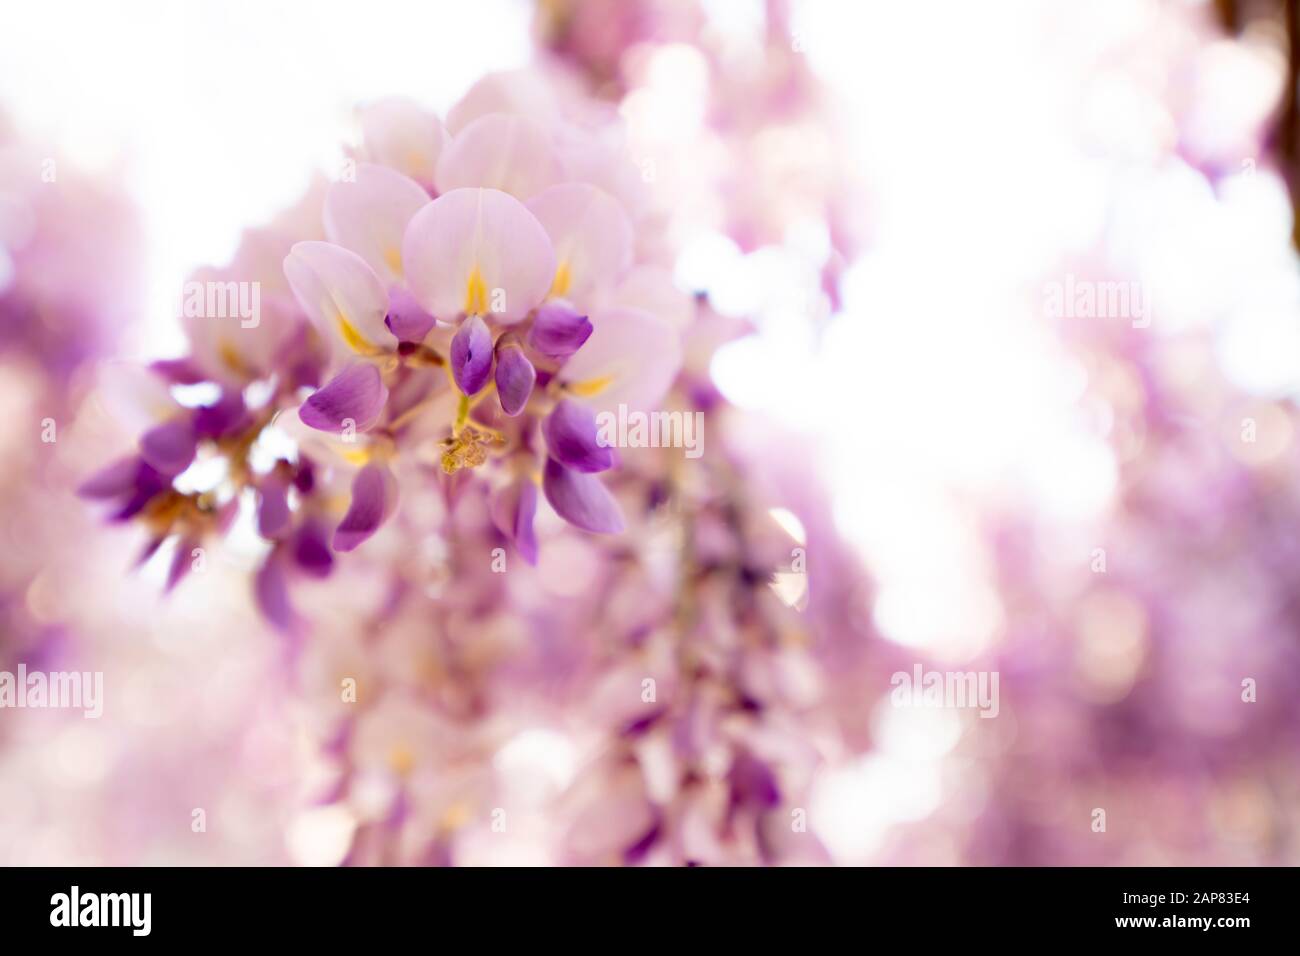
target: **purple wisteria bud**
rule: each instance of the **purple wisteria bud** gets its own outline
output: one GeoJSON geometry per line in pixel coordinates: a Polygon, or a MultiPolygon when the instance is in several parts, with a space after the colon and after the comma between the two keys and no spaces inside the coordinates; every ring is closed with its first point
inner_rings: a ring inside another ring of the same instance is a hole
{"type": "Polygon", "coordinates": [[[524,409],[532,392],[536,378],[536,372],[532,364],[525,355],[517,337],[512,333],[506,333],[498,343],[496,349],[496,359],[495,382],[502,410],[509,416],[517,416],[524,409]]]}
{"type": "Polygon", "coordinates": [[[476,395],[488,382],[492,366],[493,348],[491,333],[481,316],[474,314],[465,319],[453,338],[450,349],[450,357],[452,372],[457,385],[465,395],[476,395]]]}

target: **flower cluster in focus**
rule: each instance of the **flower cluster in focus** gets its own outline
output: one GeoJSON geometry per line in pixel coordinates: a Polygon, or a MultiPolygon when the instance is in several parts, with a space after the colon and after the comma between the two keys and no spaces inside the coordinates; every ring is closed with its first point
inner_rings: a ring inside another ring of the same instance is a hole
{"type": "Polygon", "coordinates": [[[395,515],[403,490],[416,483],[439,486],[453,498],[467,481],[488,483],[495,526],[525,562],[539,559],[534,520],[541,496],[567,523],[593,534],[617,534],[625,529],[624,511],[601,477],[618,466],[618,451],[598,439],[597,412],[616,408],[651,409],[667,394],[682,364],[681,315],[690,300],[673,289],[667,271],[638,260],[635,221],[617,191],[629,192],[628,157],[617,148],[617,128],[605,118],[569,121],[557,110],[543,119],[508,98],[511,88],[489,77],[452,111],[448,125],[407,101],[381,101],[362,110],[363,143],[340,178],[304,204],[318,212],[320,228],[293,233],[290,222],[250,234],[230,267],[196,274],[183,307],[191,353],[124,377],[115,387],[147,422],[136,449],[84,483],[82,495],[111,502],[115,521],[138,520],[148,529],[145,559],[171,537],[177,541],[167,586],[183,578],[203,540],[226,533],[253,491],[258,532],[271,546],[255,580],[256,600],[267,618],[286,629],[297,620],[288,592],[292,579],[329,575],[336,555],[359,548],[395,515]],[[232,301],[249,285],[257,312],[213,309],[210,292],[230,289],[232,301]],[[269,458],[263,452],[269,427],[290,435],[292,451],[269,458]],[[195,488],[195,471],[211,473],[213,458],[220,464],[220,480],[195,488]],[[210,390],[201,403],[182,401],[197,385],[210,390]]]}

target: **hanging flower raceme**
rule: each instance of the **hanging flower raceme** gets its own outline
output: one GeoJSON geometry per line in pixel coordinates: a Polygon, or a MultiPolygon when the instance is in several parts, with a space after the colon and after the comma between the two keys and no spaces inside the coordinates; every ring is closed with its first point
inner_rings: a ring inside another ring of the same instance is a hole
{"type": "MultiPolygon", "coordinates": [[[[133,394],[144,411],[137,446],[82,489],[147,531],[146,556],[174,538],[178,558],[234,526],[261,539],[250,591],[263,616],[281,630],[303,688],[314,688],[302,730],[318,743],[323,786],[307,799],[336,806],[359,824],[346,861],[469,862],[485,809],[505,805],[511,777],[534,777],[528,753],[538,746],[559,753],[547,853],[566,862],[783,862],[818,858],[815,839],[783,837],[792,808],[805,806],[815,757],[797,726],[815,700],[819,676],[799,603],[772,584],[802,545],[770,513],[770,495],[748,485],[749,459],[724,439],[707,459],[662,444],[610,438],[609,422],[672,404],[698,428],[731,420],[707,373],[714,349],[736,331],[673,282],[662,223],[647,215],[640,176],[609,113],[541,73],[485,77],[441,121],[408,101],[386,100],[362,111],[363,138],[340,180],[316,190],[280,221],[248,234],[231,264],[195,275],[203,283],[259,283],[261,322],[186,316],[191,350],[109,390],[133,394]],[[361,690],[340,708],[339,680],[361,690]],[[528,568],[501,574],[516,555],[528,568]]],[[[806,580],[785,589],[808,597],[806,580]]]]}
{"type": "Polygon", "coordinates": [[[682,362],[677,322],[653,309],[667,295],[644,295],[647,275],[669,283],[666,271],[645,272],[635,261],[635,228],[625,203],[594,183],[618,181],[602,164],[631,162],[608,152],[574,153],[587,132],[548,114],[547,122],[491,109],[480,86],[454,111],[454,136],[433,116],[402,100],[383,101],[362,111],[364,142],[346,176],[313,195],[284,222],[250,235],[229,267],[200,274],[209,283],[257,282],[267,293],[259,323],[188,317],[192,354],[154,366],[154,379],[173,386],[217,385],[219,399],[200,408],[176,406],[148,429],[136,452],[86,483],[83,494],[116,502],[115,518],[148,523],[151,549],[172,533],[188,542],[190,524],[172,516],[221,512],[222,523],[197,528],[204,534],[227,527],[242,500],[257,503],[257,530],[270,548],[255,581],[255,597],[268,618],[285,628],[298,621],[287,593],[291,579],[329,573],[334,554],[359,548],[394,518],[405,490],[440,486],[450,507],[467,480],[487,483],[495,526],[529,564],[540,557],[534,519],[543,498],[563,520],[589,534],[618,534],[628,522],[609,477],[618,473],[618,456],[598,439],[597,414],[621,403],[647,408],[666,394],[682,362]],[[174,487],[191,466],[214,457],[225,459],[225,481],[200,495],[174,487]],[[265,462],[257,453],[265,429],[291,433],[298,448],[265,462]],[[322,229],[304,227],[315,207],[322,229]]]}

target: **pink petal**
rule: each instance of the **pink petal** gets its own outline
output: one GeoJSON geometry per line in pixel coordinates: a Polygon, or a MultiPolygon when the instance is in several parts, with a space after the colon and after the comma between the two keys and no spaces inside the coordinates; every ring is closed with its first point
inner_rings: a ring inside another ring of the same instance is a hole
{"type": "Polygon", "coordinates": [[[543,488],[547,499],[558,514],[571,524],[593,533],[617,534],[624,530],[625,525],[618,502],[595,476],[568,469],[553,459],[548,458],[544,473],[543,488]]]}
{"type": "Polygon", "coordinates": [[[527,205],[548,232],[557,257],[557,275],[553,295],[579,300],[598,285],[613,286],[630,267],[633,256],[633,231],[631,223],[619,202],[601,190],[583,183],[567,183],[548,188],[529,199],[527,205]]]}
{"type": "Polygon", "coordinates": [[[556,259],[548,236],[536,217],[518,200],[496,189],[459,189],[444,194],[418,212],[408,226],[403,243],[403,260],[412,294],[426,310],[443,321],[454,321],[468,313],[490,314],[499,324],[519,321],[544,299],[554,279],[556,259]]]}
{"type": "Polygon", "coordinates": [[[175,414],[178,407],[166,380],[148,367],[134,362],[118,361],[105,361],[96,368],[97,392],[109,415],[122,427],[133,434],[151,427],[175,414]]]}
{"type": "Polygon", "coordinates": [[[648,312],[666,320],[680,331],[685,330],[695,320],[697,305],[694,297],[681,289],[675,284],[671,270],[659,265],[644,264],[633,267],[618,285],[602,296],[600,304],[605,307],[626,307],[648,312]]]}
{"type": "Polygon", "coordinates": [[[393,98],[376,101],[365,106],[359,111],[365,155],[372,161],[394,169],[424,186],[432,186],[438,159],[448,137],[439,119],[410,100],[393,98]]]}
{"type": "Polygon", "coordinates": [[[367,465],[357,473],[352,486],[352,498],[347,512],[334,534],[332,545],[335,551],[346,552],[354,549],[374,534],[391,515],[395,509],[397,500],[397,482],[385,466],[372,463],[367,465]]]}
{"type": "Polygon", "coordinates": [[[618,308],[598,310],[590,315],[594,333],[580,350],[570,358],[561,371],[561,379],[597,411],[617,412],[618,406],[625,403],[630,410],[651,410],[666,394],[681,367],[682,353],[679,333],[668,321],[640,310],[618,308]]]}
{"type": "Polygon", "coordinates": [[[322,388],[313,393],[299,409],[299,419],[309,427],[328,432],[339,433],[345,431],[349,420],[356,431],[366,431],[377,422],[388,400],[388,390],[377,367],[369,363],[359,362],[345,369],[322,388]]]}
{"type": "Polygon", "coordinates": [[[484,187],[502,190],[524,200],[563,179],[561,165],[547,132],[541,125],[524,116],[493,112],[474,120],[452,139],[439,160],[435,182],[441,193],[464,187],[484,187]]]}
{"type": "Polygon", "coordinates": [[[618,200],[634,222],[644,215],[651,199],[651,188],[644,180],[642,167],[635,161],[628,147],[624,130],[613,124],[600,128],[582,128],[569,123],[555,127],[555,147],[564,170],[564,181],[588,183],[601,189],[618,200]]]}
{"type": "MultiPolygon", "coordinates": [[[[230,267],[222,270],[201,269],[192,275],[184,288],[180,320],[190,341],[190,361],[205,378],[228,387],[241,388],[253,380],[265,376],[276,368],[276,355],[297,332],[304,318],[280,272],[273,283],[255,277],[259,273],[238,271],[230,267]]],[[[273,261],[279,263],[283,258],[284,252],[277,252],[273,261]]]]}
{"type": "Polygon", "coordinates": [[[370,350],[391,341],[391,335],[384,323],[388,308],[388,289],[367,262],[355,253],[334,244],[318,241],[296,243],[284,261],[284,272],[300,304],[326,338],[353,352],[370,350]]]}
{"type": "Polygon", "coordinates": [[[366,163],[357,167],[355,180],[334,182],[328,189],[324,202],[323,221],[329,240],[360,255],[386,284],[402,279],[401,244],[406,227],[413,215],[430,200],[427,192],[415,181],[389,168],[366,163]]]}

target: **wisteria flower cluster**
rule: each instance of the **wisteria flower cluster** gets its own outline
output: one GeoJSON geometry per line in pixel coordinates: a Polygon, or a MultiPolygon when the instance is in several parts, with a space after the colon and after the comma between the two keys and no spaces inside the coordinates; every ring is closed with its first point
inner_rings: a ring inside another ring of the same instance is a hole
{"type": "Polygon", "coordinates": [[[327,576],[337,554],[356,550],[392,517],[405,484],[442,481],[450,495],[465,481],[489,481],[496,525],[524,561],[538,561],[534,521],[540,493],[566,522],[591,534],[617,534],[626,526],[621,507],[600,476],[617,467],[617,450],[598,440],[597,412],[619,407],[650,408],[664,397],[682,364],[681,338],[674,319],[636,304],[678,297],[664,271],[636,261],[634,224],[623,202],[600,184],[622,181],[615,164],[629,162],[601,138],[605,131],[493,109],[494,85],[485,82],[453,114],[453,134],[435,117],[402,100],[381,102],[362,111],[364,142],[339,179],[326,188],[320,208],[324,237],[291,242],[282,261],[283,281],[261,281],[277,243],[254,234],[229,269],[195,278],[195,307],[185,309],[193,349],[185,358],[157,363],[133,388],[154,419],[134,452],[87,481],[82,494],[114,503],[114,520],[140,520],[149,530],[148,557],[171,536],[179,540],[167,585],[183,577],[201,540],[230,528],[245,488],[256,491],[258,532],[272,545],[255,583],[259,605],[272,622],[287,628],[294,619],[287,586],[293,575],[327,576]],[[210,314],[203,292],[255,282],[263,315],[248,317],[210,314]],[[295,435],[299,453],[258,467],[258,439],[273,422],[295,435]],[[226,480],[214,488],[187,491],[178,479],[199,459],[216,455],[225,462],[226,480]],[[218,388],[215,400],[189,408],[178,403],[169,388],[202,383],[218,388]],[[333,512],[345,486],[349,501],[340,518],[333,512]]]}
{"type": "Polygon", "coordinates": [[[840,560],[840,589],[810,597],[806,553],[835,539],[824,502],[798,516],[778,506],[809,501],[807,477],[792,459],[792,482],[753,472],[751,463],[773,457],[770,439],[752,441],[709,377],[712,353],[747,327],[675,286],[668,249],[614,111],[544,70],[486,76],[441,120],[409,101],[383,100],[360,110],[361,141],[334,182],[317,184],[275,223],[248,233],[230,265],[193,275],[182,305],[190,352],[138,371],[115,367],[104,396],[145,421],[136,448],[86,481],[82,495],[109,503],[112,519],[145,528],[145,560],[174,542],[165,586],[175,587],[217,538],[251,526],[260,538],[251,590],[263,617],[284,632],[301,696],[296,721],[314,745],[298,775],[306,805],[299,828],[346,826],[348,839],[334,855],[306,849],[294,859],[336,862],[469,862],[500,858],[502,843],[475,844],[498,810],[535,827],[546,860],[573,862],[776,862],[825,858],[804,810],[816,760],[806,721],[827,721],[817,702],[825,675],[816,653],[859,640],[855,626],[841,626],[857,576],[840,560]],[[709,430],[708,453],[612,440],[606,419],[673,408],[709,430]],[[521,797],[512,762],[540,747],[551,756],[545,801],[521,797]],[[813,648],[812,618],[823,619],[844,638],[813,648]]]}

